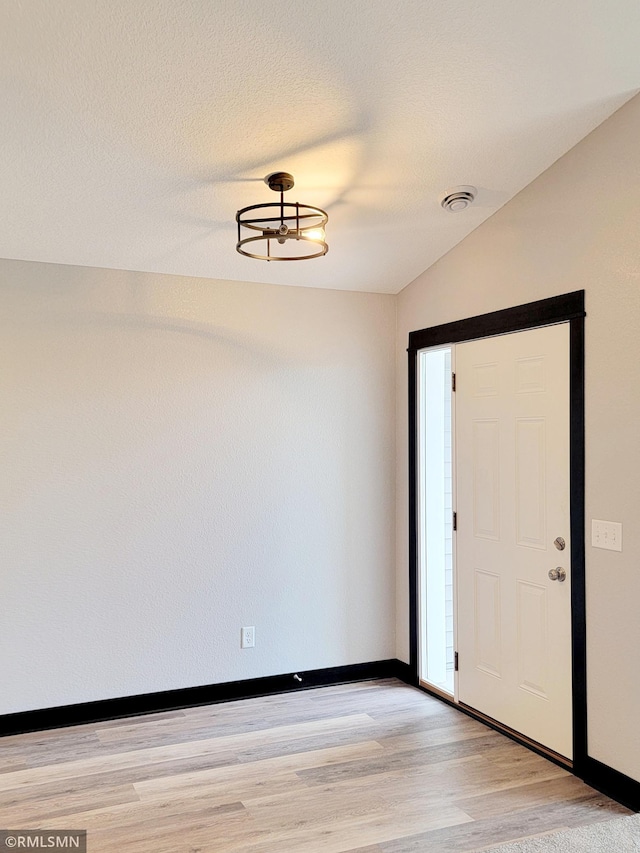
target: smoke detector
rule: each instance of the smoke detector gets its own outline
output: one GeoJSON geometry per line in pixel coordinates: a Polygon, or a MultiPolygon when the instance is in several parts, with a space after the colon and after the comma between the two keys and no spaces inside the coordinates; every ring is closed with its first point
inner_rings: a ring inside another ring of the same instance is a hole
{"type": "Polygon", "coordinates": [[[458,186],[447,191],[440,199],[441,206],[446,210],[453,213],[463,211],[472,204],[477,194],[477,189],[472,186],[458,186]]]}

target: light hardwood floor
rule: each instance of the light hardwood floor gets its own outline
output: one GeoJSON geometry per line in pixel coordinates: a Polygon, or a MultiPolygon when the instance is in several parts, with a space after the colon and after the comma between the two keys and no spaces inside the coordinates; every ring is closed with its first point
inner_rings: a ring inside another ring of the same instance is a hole
{"type": "Polygon", "coordinates": [[[444,704],[395,680],[366,682],[10,737],[0,740],[0,828],[87,829],[89,853],[224,853],[241,850],[250,853],[412,853],[474,851],[512,840],[629,814],[628,810],[586,786],[571,774],[444,704]]]}

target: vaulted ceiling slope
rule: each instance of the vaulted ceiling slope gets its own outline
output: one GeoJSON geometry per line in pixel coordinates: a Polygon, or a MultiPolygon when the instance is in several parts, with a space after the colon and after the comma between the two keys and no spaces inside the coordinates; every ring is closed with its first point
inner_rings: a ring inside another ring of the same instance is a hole
{"type": "Polygon", "coordinates": [[[489,0],[325,0],[321,3],[218,0],[25,0],[4,4],[0,14],[0,95],[4,107],[0,131],[0,192],[4,209],[0,248],[2,257],[238,280],[397,293],[637,92],[640,79],[640,4],[635,0],[489,0]],[[328,256],[286,265],[246,259],[235,253],[235,210],[251,203],[276,200],[262,179],[277,168],[294,173],[297,185],[288,196],[329,210],[328,256]],[[438,205],[441,192],[460,183],[478,187],[476,203],[464,213],[448,214],[438,205]]]}

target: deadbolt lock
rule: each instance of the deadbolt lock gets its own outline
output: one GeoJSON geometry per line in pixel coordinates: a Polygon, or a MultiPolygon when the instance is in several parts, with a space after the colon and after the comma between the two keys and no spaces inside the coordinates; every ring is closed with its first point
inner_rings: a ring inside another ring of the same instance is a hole
{"type": "Polygon", "coordinates": [[[557,549],[557,550],[562,551],[566,548],[566,543],[563,537],[558,537],[554,540],[554,544],[557,549]]]}

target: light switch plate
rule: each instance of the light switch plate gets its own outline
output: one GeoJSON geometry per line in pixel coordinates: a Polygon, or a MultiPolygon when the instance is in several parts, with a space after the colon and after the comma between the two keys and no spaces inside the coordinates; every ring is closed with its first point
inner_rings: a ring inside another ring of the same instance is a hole
{"type": "Polygon", "coordinates": [[[620,552],[622,551],[622,523],[592,519],[592,539],[591,543],[593,547],[620,552]]]}

